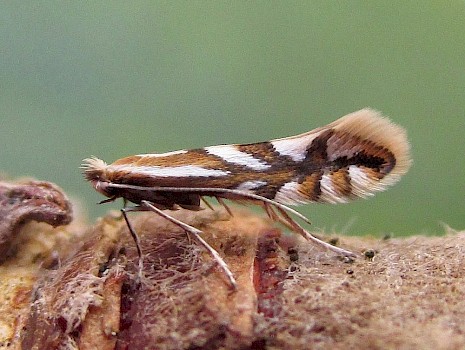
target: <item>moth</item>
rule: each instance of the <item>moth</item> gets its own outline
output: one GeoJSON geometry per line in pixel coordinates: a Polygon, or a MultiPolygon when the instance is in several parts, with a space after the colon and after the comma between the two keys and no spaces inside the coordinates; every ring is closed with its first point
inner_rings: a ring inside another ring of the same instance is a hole
{"type": "Polygon", "coordinates": [[[162,153],[152,153],[129,156],[108,164],[95,157],[84,159],[82,167],[85,177],[96,190],[108,198],[101,202],[109,202],[123,197],[125,204],[121,211],[137,246],[140,263],[142,257],[138,238],[126,214],[132,211],[152,211],[183,229],[208,251],[227,277],[232,287],[236,287],[235,278],[222,258],[201,236],[201,231],[169,215],[166,211],[179,209],[200,210],[202,200],[211,208],[205,197],[215,198],[230,213],[230,209],[223,200],[246,202],[260,205],[271,219],[285,225],[308,240],[344,256],[355,256],[352,252],[331,245],[312,235],[290,216],[296,216],[309,224],[309,219],[288,206],[309,203],[345,203],[354,199],[368,197],[394,183],[407,171],[411,163],[406,132],[376,111],[367,108],[347,115],[327,125],[299,135],[257,143],[212,146],[203,148],[162,153]],[[132,202],[134,206],[128,206],[126,202],[132,202]]]}

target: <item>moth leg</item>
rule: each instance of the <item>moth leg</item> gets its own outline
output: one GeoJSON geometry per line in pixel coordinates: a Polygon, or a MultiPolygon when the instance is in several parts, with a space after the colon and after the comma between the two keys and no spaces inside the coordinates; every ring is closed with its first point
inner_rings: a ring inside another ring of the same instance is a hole
{"type": "Polygon", "coordinates": [[[211,205],[204,197],[200,197],[200,198],[205,205],[211,210],[214,211],[214,209],[211,205]]]}
{"type": "MultiPolygon", "coordinates": [[[[269,218],[274,221],[278,221],[282,223],[282,222],[279,217],[273,209],[273,208],[269,203],[263,202],[262,201],[261,205],[269,218]]],[[[288,228],[292,229],[291,227],[287,226],[288,228]]]]}
{"type": "Polygon", "coordinates": [[[277,221],[292,230],[300,234],[307,240],[315,243],[325,248],[343,256],[356,257],[356,255],[349,251],[332,245],[314,236],[307,231],[301,226],[293,219],[289,216],[288,212],[295,214],[297,213],[299,218],[303,217],[305,222],[310,223],[308,219],[301,214],[283,204],[282,204],[269,199],[265,201],[261,201],[261,204],[264,209],[266,213],[272,220],[277,221]],[[280,215],[274,211],[277,210],[280,215]]]}
{"type": "Polygon", "coordinates": [[[223,198],[217,197],[215,197],[219,204],[222,205],[231,217],[233,216],[233,214],[231,210],[227,205],[222,199],[223,198]]]}
{"type": "Polygon", "coordinates": [[[232,273],[225,262],[221,257],[216,250],[211,247],[200,235],[202,231],[170,216],[160,209],[150,203],[150,202],[144,200],[140,202],[146,209],[152,211],[161,216],[182,229],[186,232],[191,234],[192,237],[202,246],[206,249],[226,275],[233,289],[237,291],[237,284],[235,279],[232,273]]]}
{"type": "MultiPolygon", "coordinates": [[[[223,200],[219,197],[215,197],[219,204],[223,206],[230,216],[233,216],[233,214],[231,210],[223,200]]],[[[215,210],[210,204],[204,197],[200,197],[203,202],[207,205],[207,207],[213,211],[215,210]]]]}
{"type": "Polygon", "coordinates": [[[125,202],[125,207],[121,209],[121,212],[126,223],[130,233],[136,245],[137,252],[138,256],[138,274],[139,280],[141,280],[143,276],[143,257],[141,247],[140,239],[138,235],[134,229],[127,216],[127,212],[134,211],[142,211],[143,209],[139,207],[126,207],[126,203],[125,202]]]}
{"type": "Polygon", "coordinates": [[[293,231],[296,231],[296,227],[285,220],[275,211],[275,207],[274,207],[268,203],[262,203],[263,206],[266,213],[271,220],[278,222],[282,224],[289,229],[293,231]]]}
{"type": "Polygon", "coordinates": [[[117,188],[126,190],[131,189],[139,191],[143,191],[162,192],[167,193],[171,192],[180,193],[197,193],[201,195],[209,192],[208,196],[215,197],[220,202],[218,199],[229,199],[234,201],[241,200],[249,200],[255,202],[264,202],[283,209],[310,224],[309,219],[295,210],[285,205],[268,198],[241,190],[220,188],[190,188],[168,187],[147,187],[124,184],[114,184],[112,183],[107,185],[110,188],[117,188]]]}
{"type": "Polygon", "coordinates": [[[292,227],[294,231],[302,235],[306,239],[315,243],[329,250],[347,257],[356,257],[356,254],[347,250],[334,246],[314,236],[307,231],[290,217],[284,209],[280,207],[274,207],[282,216],[278,216],[278,221],[289,227],[288,224],[292,227]]]}

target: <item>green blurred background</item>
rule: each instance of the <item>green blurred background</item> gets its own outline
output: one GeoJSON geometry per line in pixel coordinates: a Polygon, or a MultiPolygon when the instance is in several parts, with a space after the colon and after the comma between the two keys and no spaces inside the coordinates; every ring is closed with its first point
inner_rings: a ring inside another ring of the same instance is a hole
{"type": "Polygon", "coordinates": [[[78,168],[83,158],[95,155],[109,162],[134,153],[157,152],[219,144],[256,142],[300,133],[325,124],[347,113],[369,106],[382,111],[408,129],[415,165],[399,184],[371,199],[346,205],[307,205],[298,209],[312,220],[315,228],[352,234],[442,234],[441,221],[457,229],[465,229],[465,164],[465,1],[300,1],[130,1],[93,2],[19,1],[3,2],[0,12],[0,141],[0,170],[11,178],[27,175],[58,183],[71,196],[80,199],[89,212],[101,214],[122,203],[97,207],[95,203],[102,199],[83,179],[78,168]]]}

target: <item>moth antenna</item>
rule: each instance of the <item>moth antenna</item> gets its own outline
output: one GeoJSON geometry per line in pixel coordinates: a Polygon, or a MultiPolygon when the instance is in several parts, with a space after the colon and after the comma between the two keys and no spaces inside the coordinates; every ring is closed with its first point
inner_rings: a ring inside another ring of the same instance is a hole
{"type": "Polygon", "coordinates": [[[233,189],[217,188],[210,188],[166,187],[146,187],[133,185],[112,183],[107,186],[111,188],[128,189],[142,191],[166,192],[191,193],[209,193],[218,200],[218,198],[225,198],[231,200],[247,200],[251,202],[260,202],[272,204],[273,206],[282,208],[292,214],[309,224],[311,224],[310,220],[302,214],[286,205],[271,199],[248,192],[233,189]]]}
{"type": "Polygon", "coordinates": [[[85,177],[96,190],[108,198],[104,203],[121,197],[140,205],[132,208],[124,206],[123,214],[138,249],[140,270],[142,265],[140,242],[126,215],[128,211],[151,210],[184,230],[208,251],[228,278],[234,289],[237,285],[231,272],[218,253],[198,235],[202,232],[164,213],[165,209],[174,209],[200,210],[199,197],[210,210],[215,210],[204,197],[215,198],[232,217],[233,213],[224,200],[240,203],[260,205],[271,220],[281,223],[305,238],[338,254],[356,256],[351,252],[331,245],[312,235],[295,221],[297,217],[309,224],[309,219],[287,205],[298,205],[311,202],[330,203],[345,203],[353,199],[368,197],[394,183],[411,167],[410,147],[405,130],[374,110],[366,108],[345,116],[327,125],[299,135],[257,143],[211,146],[195,150],[182,150],[171,152],[133,155],[118,160],[109,165],[99,158],[93,157],[83,160],[81,167],[85,177]]]}

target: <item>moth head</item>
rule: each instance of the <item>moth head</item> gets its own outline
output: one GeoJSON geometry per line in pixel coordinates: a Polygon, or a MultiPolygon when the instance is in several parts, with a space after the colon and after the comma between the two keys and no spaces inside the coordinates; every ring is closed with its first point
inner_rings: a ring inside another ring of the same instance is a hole
{"type": "Polygon", "coordinates": [[[104,161],[100,159],[95,157],[84,159],[82,164],[80,168],[83,170],[83,174],[86,180],[90,182],[96,191],[108,197],[114,197],[114,195],[109,187],[109,182],[106,175],[106,170],[108,166],[104,161]]]}

